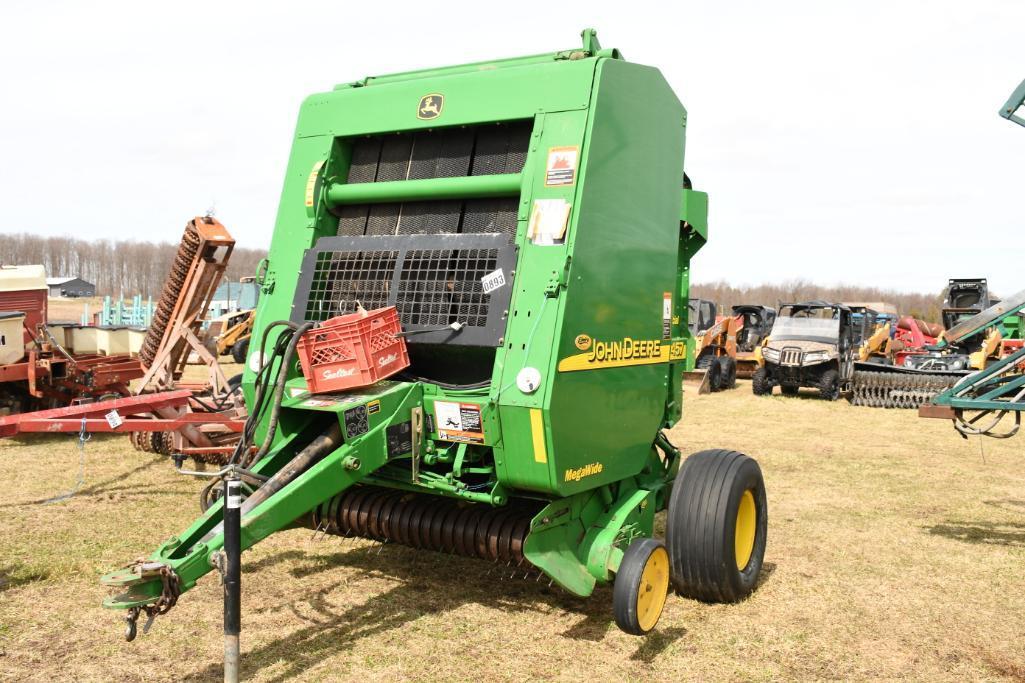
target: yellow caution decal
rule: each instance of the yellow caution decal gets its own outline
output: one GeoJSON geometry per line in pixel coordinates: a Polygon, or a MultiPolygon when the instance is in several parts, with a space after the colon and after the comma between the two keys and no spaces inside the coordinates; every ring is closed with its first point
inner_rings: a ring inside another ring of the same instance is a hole
{"type": "MultiPolygon", "coordinates": [[[[559,361],[558,370],[562,372],[608,368],[661,363],[680,360],[686,355],[684,342],[669,342],[661,340],[625,338],[621,340],[609,341],[594,340],[586,352],[569,356],[559,361]]],[[[578,340],[585,335],[579,335],[578,340]]]]}

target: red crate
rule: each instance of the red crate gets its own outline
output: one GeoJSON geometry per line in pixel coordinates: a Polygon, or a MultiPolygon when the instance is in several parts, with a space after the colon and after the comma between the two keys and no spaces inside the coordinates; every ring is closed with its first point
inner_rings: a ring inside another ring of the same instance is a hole
{"type": "Polygon", "coordinates": [[[306,331],[297,346],[301,367],[311,393],[326,393],[367,386],[407,368],[410,363],[405,340],[400,334],[401,327],[395,306],[337,316],[325,321],[319,327],[306,331]]]}

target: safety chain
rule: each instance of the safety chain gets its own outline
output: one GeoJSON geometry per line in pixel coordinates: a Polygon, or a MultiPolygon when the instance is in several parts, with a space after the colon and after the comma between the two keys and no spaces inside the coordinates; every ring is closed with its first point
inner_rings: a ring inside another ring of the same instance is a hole
{"type": "Polygon", "coordinates": [[[72,497],[80,490],[84,483],[85,445],[93,437],[87,430],[87,425],[86,418],[82,417],[81,421],[80,430],[77,437],[77,445],[79,453],[79,465],[76,483],[72,489],[64,493],[45,500],[41,503],[46,504],[50,504],[63,501],[72,497]]]}
{"type": "Polygon", "coordinates": [[[146,613],[147,619],[142,632],[147,633],[156,616],[166,614],[176,603],[181,593],[180,578],[169,566],[164,565],[159,570],[162,586],[161,594],[158,600],[154,603],[130,608],[125,618],[126,622],[126,628],[125,637],[127,641],[132,641],[137,636],[137,620],[142,612],[146,613]]]}

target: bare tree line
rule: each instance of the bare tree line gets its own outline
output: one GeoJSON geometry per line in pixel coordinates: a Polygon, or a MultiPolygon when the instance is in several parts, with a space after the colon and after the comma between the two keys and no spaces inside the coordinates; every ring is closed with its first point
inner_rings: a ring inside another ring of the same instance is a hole
{"type": "MultiPolygon", "coordinates": [[[[69,237],[43,237],[25,233],[13,234],[0,234],[0,264],[7,265],[43,264],[48,277],[78,277],[96,285],[96,294],[129,297],[136,294],[156,298],[160,293],[179,245],[165,242],[158,243],[123,240],[85,240],[69,237]]],[[[266,251],[236,247],[232,253],[225,276],[230,282],[254,274],[259,261],[266,256],[266,251]]]]}
{"type": "MultiPolygon", "coordinates": [[[[49,277],[79,277],[96,285],[98,295],[129,296],[136,294],[158,297],[179,244],[117,240],[85,240],[69,237],[43,237],[25,233],[0,235],[0,265],[43,264],[49,277]]],[[[769,283],[752,286],[734,286],[722,280],[691,285],[691,296],[715,301],[722,312],[737,304],[757,304],[775,307],[780,303],[812,300],[886,302],[895,305],[899,312],[938,323],[943,290],[932,294],[845,285],[825,287],[803,279],[792,279],[778,283],[769,283]]],[[[264,250],[234,248],[227,271],[227,279],[233,281],[254,274],[259,260],[267,256],[264,250]]]]}
{"type": "Polygon", "coordinates": [[[902,315],[909,315],[931,322],[939,322],[943,293],[942,288],[935,293],[902,292],[890,289],[844,285],[829,287],[819,285],[803,279],[793,279],[779,283],[737,287],[723,281],[693,284],[689,292],[692,297],[710,300],[718,304],[720,313],[737,304],[752,304],[776,307],[781,303],[801,302],[812,300],[822,300],[834,302],[884,302],[893,304],[902,315]]]}

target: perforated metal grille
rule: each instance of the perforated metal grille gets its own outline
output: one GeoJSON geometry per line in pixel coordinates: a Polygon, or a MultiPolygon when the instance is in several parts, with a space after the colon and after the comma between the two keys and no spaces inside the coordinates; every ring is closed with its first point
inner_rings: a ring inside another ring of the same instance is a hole
{"type": "Polygon", "coordinates": [[[325,237],[306,255],[293,309],[293,321],[320,321],[355,310],[357,300],[366,310],[395,305],[404,330],[414,333],[407,339],[411,343],[435,343],[448,342],[477,345],[496,345],[504,330],[504,323],[511,295],[516,246],[506,237],[498,234],[453,234],[445,235],[325,237]],[[505,285],[489,293],[484,293],[482,279],[500,269],[504,272],[505,285]],[[449,328],[455,322],[464,327],[456,333],[449,328]]]}
{"type": "Polygon", "coordinates": [[[396,304],[400,319],[405,324],[423,326],[449,325],[456,322],[472,327],[486,327],[490,298],[483,291],[481,278],[497,269],[498,249],[466,249],[462,250],[416,250],[407,252],[399,279],[396,304]]]}
{"type": "Polygon", "coordinates": [[[322,321],[334,316],[355,311],[357,300],[367,311],[389,305],[391,284],[398,257],[398,251],[320,251],[317,256],[305,312],[305,321],[322,321]]]}
{"type": "MultiPolygon", "coordinates": [[[[353,140],[351,162],[346,182],[352,184],[359,183],[516,173],[521,171],[525,162],[531,131],[529,120],[507,124],[492,124],[454,129],[431,130],[408,134],[363,137],[353,140]]],[[[344,206],[339,211],[338,236],[439,234],[452,233],[501,233],[511,239],[515,237],[518,200],[514,198],[497,199],[453,200],[344,206]]]]}

